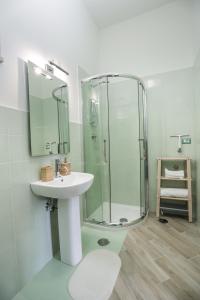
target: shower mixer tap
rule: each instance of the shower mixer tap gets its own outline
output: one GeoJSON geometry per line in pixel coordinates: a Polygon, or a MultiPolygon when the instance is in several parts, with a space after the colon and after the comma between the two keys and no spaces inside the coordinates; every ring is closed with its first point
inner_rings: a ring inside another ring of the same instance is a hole
{"type": "Polygon", "coordinates": [[[178,148],[177,152],[180,153],[182,153],[182,137],[187,137],[191,136],[187,134],[185,135],[173,135],[169,137],[174,137],[178,138],[178,148]]]}

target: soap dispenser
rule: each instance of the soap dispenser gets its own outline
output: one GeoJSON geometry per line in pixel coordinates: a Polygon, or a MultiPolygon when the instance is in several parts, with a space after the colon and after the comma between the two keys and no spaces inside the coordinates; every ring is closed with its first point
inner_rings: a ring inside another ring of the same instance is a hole
{"type": "Polygon", "coordinates": [[[60,175],[65,176],[70,175],[71,171],[71,163],[69,162],[67,162],[67,158],[65,156],[64,163],[63,161],[60,165],[60,175]]]}

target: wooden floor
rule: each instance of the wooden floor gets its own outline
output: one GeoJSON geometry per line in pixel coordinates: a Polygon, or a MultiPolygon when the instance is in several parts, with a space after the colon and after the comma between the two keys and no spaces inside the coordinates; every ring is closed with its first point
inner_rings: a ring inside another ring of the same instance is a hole
{"type": "Polygon", "coordinates": [[[190,224],[185,220],[181,218],[168,218],[169,224],[163,224],[157,221],[156,217],[148,217],[147,221],[139,226],[129,231],[120,255],[122,262],[121,270],[112,295],[110,300],[163,300],[187,300],[191,299],[200,300],[200,226],[194,224],[190,224]]]}

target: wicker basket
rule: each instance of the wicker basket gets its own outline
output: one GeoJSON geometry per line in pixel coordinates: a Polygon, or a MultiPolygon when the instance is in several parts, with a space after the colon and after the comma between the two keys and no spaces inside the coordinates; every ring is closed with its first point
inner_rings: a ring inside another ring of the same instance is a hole
{"type": "Polygon", "coordinates": [[[52,166],[45,166],[41,168],[40,175],[40,179],[43,181],[49,181],[53,180],[53,170],[52,166]]]}

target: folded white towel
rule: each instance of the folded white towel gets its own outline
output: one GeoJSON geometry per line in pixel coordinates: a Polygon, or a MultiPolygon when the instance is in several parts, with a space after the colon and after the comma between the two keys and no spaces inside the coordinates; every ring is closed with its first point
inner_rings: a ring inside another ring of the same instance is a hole
{"type": "Polygon", "coordinates": [[[171,197],[186,198],[188,197],[188,189],[180,188],[161,188],[160,195],[164,197],[171,197]]]}
{"type": "Polygon", "coordinates": [[[176,171],[168,170],[166,167],[165,170],[165,177],[170,178],[180,178],[180,179],[184,178],[184,170],[180,170],[176,171]]]}

